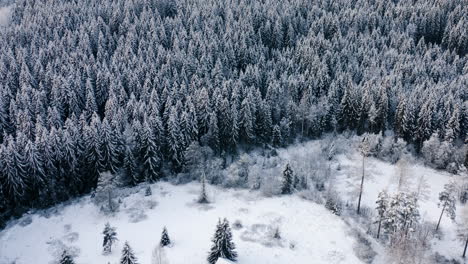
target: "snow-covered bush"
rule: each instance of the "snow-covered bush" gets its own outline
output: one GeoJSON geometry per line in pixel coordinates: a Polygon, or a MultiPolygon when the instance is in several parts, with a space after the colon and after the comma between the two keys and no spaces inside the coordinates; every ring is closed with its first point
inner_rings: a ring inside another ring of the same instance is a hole
{"type": "Polygon", "coordinates": [[[454,144],[450,142],[440,140],[438,133],[434,133],[429,140],[425,141],[421,150],[422,155],[426,164],[432,167],[439,169],[447,169],[448,172],[455,173],[464,169],[464,165],[465,155],[467,147],[465,146],[458,147],[454,144]]]}
{"type": "Polygon", "coordinates": [[[395,138],[391,136],[386,136],[388,137],[383,138],[382,144],[380,150],[377,155],[378,158],[389,162],[393,164],[397,162],[406,151],[406,146],[407,144],[403,139],[399,138],[395,140],[395,138]]]}
{"type": "Polygon", "coordinates": [[[342,213],[343,205],[342,201],[339,198],[338,194],[334,192],[330,192],[332,193],[329,193],[326,199],[325,205],[325,209],[326,208],[332,212],[334,214],[339,216],[342,213]]]}
{"type": "Polygon", "coordinates": [[[183,173],[178,175],[178,183],[182,183],[195,180],[199,180],[204,172],[207,180],[211,183],[221,183],[224,177],[220,172],[222,169],[222,165],[223,163],[221,158],[215,156],[213,150],[208,146],[200,146],[199,142],[194,141],[187,149],[184,156],[185,161],[184,166],[183,173]]]}
{"type": "Polygon", "coordinates": [[[233,224],[233,229],[238,230],[243,228],[243,224],[242,224],[241,220],[238,219],[234,221],[233,224]]]}

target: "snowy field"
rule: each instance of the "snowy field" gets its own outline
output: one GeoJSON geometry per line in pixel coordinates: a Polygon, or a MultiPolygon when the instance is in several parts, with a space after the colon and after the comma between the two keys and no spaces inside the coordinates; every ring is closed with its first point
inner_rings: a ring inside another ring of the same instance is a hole
{"type": "MultiPolygon", "coordinates": [[[[174,246],[166,250],[168,263],[178,264],[187,263],[205,263],[218,218],[226,218],[230,221],[239,257],[237,262],[243,264],[272,263],[307,263],[342,264],[365,263],[363,259],[358,259],[357,238],[353,230],[359,227],[363,232],[376,231],[377,225],[351,227],[338,216],[334,215],[321,204],[305,199],[304,190],[297,195],[264,197],[266,192],[208,186],[209,196],[212,201],[210,205],[200,205],[195,202],[200,192],[200,185],[196,183],[175,186],[168,183],[151,184],[152,196],[145,196],[145,186],[128,189],[131,194],[121,199],[120,211],[115,216],[106,216],[90,201],[92,197],[86,196],[68,205],[58,206],[40,215],[36,214],[24,217],[0,232],[0,263],[54,263],[65,247],[73,253],[77,264],[98,263],[118,263],[123,243],[128,240],[141,263],[151,263],[152,251],[159,242],[162,229],[166,225],[174,246]],[[119,241],[110,256],[102,256],[102,231],[106,222],[116,227],[119,241]],[[273,230],[278,227],[281,233],[281,239],[273,239],[273,230]],[[235,222],[241,223],[242,227],[234,227],[235,222]]],[[[439,193],[445,184],[452,180],[459,181],[461,177],[428,168],[410,158],[405,165],[395,165],[372,158],[366,158],[366,177],[363,196],[363,207],[373,211],[378,193],[385,188],[390,194],[398,190],[398,176],[402,170],[407,176],[400,189],[406,191],[421,191],[420,209],[421,219],[436,223],[441,212],[437,205],[439,193]]],[[[251,156],[251,173],[258,172],[268,175],[280,173],[286,162],[291,163],[293,168],[300,168],[313,174],[316,164],[312,162],[321,148],[320,141],[312,141],[308,143],[278,150],[278,156],[264,160],[255,154],[251,156]],[[269,163],[277,164],[263,170],[269,163]]],[[[357,151],[348,151],[335,157],[330,164],[330,178],[329,183],[344,202],[355,205],[361,172],[361,158],[357,151]]],[[[442,236],[431,241],[431,252],[437,252],[450,258],[460,259],[464,243],[456,238],[457,225],[444,215],[441,225],[442,236]]],[[[374,251],[379,253],[372,263],[381,264],[390,263],[382,249],[371,236],[366,236],[374,251]]],[[[280,175],[271,181],[279,181],[280,175]]]]}
{"type": "Polygon", "coordinates": [[[31,217],[32,223],[25,226],[19,224],[2,231],[0,240],[1,264],[16,260],[16,264],[37,263],[51,263],[65,246],[77,254],[76,263],[117,263],[123,243],[128,240],[141,263],[151,263],[151,253],[159,241],[163,226],[167,226],[169,234],[174,243],[173,247],[166,251],[169,263],[179,264],[188,263],[205,263],[218,217],[227,218],[232,224],[239,219],[244,227],[239,229],[233,228],[234,239],[239,255],[238,263],[348,263],[361,263],[353,253],[354,238],[347,236],[345,223],[337,216],[331,214],[324,207],[301,199],[296,196],[276,198],[261,198],[258,193],[241,190],[226,190],[210,187],[210,192],[215,201],[211,204],[205,206],[195,203],[199,190],[199,184],[189,184],[182,186],[175,186],[164,183],[152,184],[153,196],[144,197],[144,189],[124,199],[120,212],[114,217],[107,218],[100,215],[99,210],[90,202],[88,197],[73,205],[58,209],[57,213],[47,218],[35,215],[31,217]],[[107,221],[117,228],[119,243],[110,256],[102,256],[102,229],[107,221]],[[153,204],[149,201],[154,201],[158,204],[152,209],[147,208],[141,221],[134,223],[134,211],[153,204]],[[272,227],[280,227],[282,240],[272,239],[272,227]]]}

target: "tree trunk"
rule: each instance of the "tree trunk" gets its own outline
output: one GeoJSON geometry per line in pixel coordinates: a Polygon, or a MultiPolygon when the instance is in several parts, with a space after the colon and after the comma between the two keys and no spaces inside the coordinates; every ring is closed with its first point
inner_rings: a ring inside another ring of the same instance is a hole
{"type": "Polygon", "coordinates": [[[381,223],[382,219],[379,220],[378,228],[377,239],[379,239],[381,228],[381,223]]]}
{"type": "Polygon", "coordinates": [[[364,167],[365,169],[364,165],[365,165],[364,163],[365,157],[363,154],[362,167],[362,175],[360,189],[358,203],[357,210],[357,214],[360,214],[360,210],[362,194],[363,190],[364,179],[365,175],[364,170],[365,172],[364,167]]]}
{"type": "Polygon", "coordinates": [[[441,219],[443,215],[445,208],[446,205],[444,203],[443,209],[442,207],[442,211],[439,218],[438,223],[436,227],[435,231],[438,231],[440,223],[441,223],[441,219]]]}
{"type": "Polygon", "coordinates": [[[463,256],[461,257],[465,258],[467,248],[468,244],[468,236],[465,243],[464,251],[463,252],[463,256]]]}
{"type": "Polygon", "coordinates": [[[109,189],[108,194],[108,203],[110,211],[112,212],[114,211],[113,209],[111,197],[111,192],[109,189]]]}

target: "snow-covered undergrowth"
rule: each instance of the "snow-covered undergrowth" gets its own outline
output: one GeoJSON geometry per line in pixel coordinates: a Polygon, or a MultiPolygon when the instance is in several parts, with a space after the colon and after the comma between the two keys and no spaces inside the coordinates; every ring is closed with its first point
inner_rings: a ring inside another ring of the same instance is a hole
{"type": "Polygon", "coordinates": [[[121,247],[127,239],[141,263],[151,263],[151,253],[159,241],[162,228],[166,226],[174,245],[166,250],[169,263],[205,263],[218,217],[225,217],[233,223],[238,220],[241,226],[233,227],[234,240],[239,254],[238,263],[361,263],[353,252],[354,238],[347,235],[346,226],[340,218],[328,212],[324,207],[293,196],[270,198],[262,198],[258,192],[250,192],[246,190],[226,190],[209,186],[209,194],[214,203],[206,205],[200,205],[194,202],[198,196],[199,184],[191,184],[176,186],[165,183],[158,183],[151,186],[153,194],[147,198],[144,194],[144,189],[123,199],[119,213],[112,217],[104,217],[90,201],[90,197],[83,198],[71,205],[58,209],[56,213],[46,217],[38,215],[27,216],[32,222],[24,226],[19,223],[6,229],[1,233],[0,244],[0,264],[16,260],[16,264],[31,263],[48,263],[55,260],[65,247],[76,254],[76,263],[117,263],[120,256],[121,247]],[[102,256],[102,229],[107,221],[117,228],[119,242],[110,255],[102,256]],[[153,209],[146,208],[143,212],[145,216],[135,223],[132,215],[136,207],[141,209],[148,200],[158,201],[153,209]],[[281,232],[281,239],[274,239],[272,232],[278,226],[281,232]]]}
{"type": "MultiPolygon", "coordinates": [[[[76,263],[118,263],[122,246],[127,239],[141,263],[151,263],[151,255],[159,241],[162,229],[166,225],[174,245],[165,252],[169,263],[205,263],[218,218],[227,218],[231,223],[239,257],[238,262],[242,264],[255,263],[368,263],[385,264],[394,262],[394,255],[383,249],[388,246],[384,240],[376,241],[375,204],[379,192],[385,189],[391,194],[400,191],[419,193],[420,222],[436,223],[441,210],[438,206],[438,196],[444,185],[452,181],[462,182],[463,177],[428,168],[410,156],[405,156],[398,164],[392,164],[370,157],[365,160],[365,180],[362,201],[363,214],[359,218],[354,214],[362,171],[362,158],[356,148],[360,138],[331,140],[329,138],[300,144],[271,152],[257,151],[243,155],[223,170],[216,173],[207,171],[208,175],[217,175],[222,179],[222,185],[233,188],[223,188],[209,185],[208,190],[211,203],[204,206],[195,202],[201,190],[198,183],[175,185],[168,183],[151,184],[152,196],[145,196],[145,185],[121,191],[119,211],[114,216],[105,216],[88,195],[67,205],[58,206],[40,214],[27,215],[16,221],[0,232],[0,263],[54,263],[65,248],[75,256],[76,263]],[[299,185],[306,186],[294,194],[279,196],[282,172],[287,162],[302,181],[299,185]],[[102,231],[106,222],[116,227],[119,240],[111,255],[102,255],[102,231]],[[331,192],[335,193],[342,202],[341,216],[337,216],[325,209],[326,197],[331,192]],[[276,227],[280,231],[281,239],[273,238],[276,227]],[[241,189],[232,186],[242,186],[247,188],[241,189]]],[[[432,263],[435,252],[449,259],[460,259],[464,244],[457,236],[461,221],[459,216],[463,206],[458,204],[456,223],[444,215],[437,235],[430,239],[418,263],[432,263]]],[[[209,182],[220,181],[210,176],[209,182]]]]}

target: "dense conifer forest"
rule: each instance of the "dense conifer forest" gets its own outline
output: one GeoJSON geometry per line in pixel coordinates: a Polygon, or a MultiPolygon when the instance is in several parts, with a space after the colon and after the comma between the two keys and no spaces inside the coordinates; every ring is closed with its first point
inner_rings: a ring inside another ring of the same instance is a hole
{"type": "Polygon", "coordinates": [[[286,146],[294,141],[319,137],[325,133],[391,133],[397,144],[404,142],[420,153],[442,148],[443,161],[437,160],[437,168],[457,170],[467,161],[451,154],[463,146],[468,130],[468,2],[464,0],[316,0],[261,0],[112,0],[17,0],[14,5],[10,24],[0,30],[0,206],[0,223],[31,208],[42,208],[94,190],[98,184],[101,171],[122,175],[125,184],[134,185],[144,181],[156,181],[185,170],[187,150],[199,144],[212,150],[215,155],[223,157],[236,154],[239,149],[286,146]]]}

